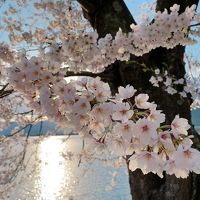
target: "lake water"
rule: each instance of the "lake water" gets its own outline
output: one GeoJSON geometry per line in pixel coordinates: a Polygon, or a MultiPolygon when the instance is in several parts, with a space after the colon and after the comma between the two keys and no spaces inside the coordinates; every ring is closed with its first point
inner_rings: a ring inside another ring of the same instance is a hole
{"type": "MultiPolygon", "coordinates": [[[[51,136],[46,138],[39,144],[36,143],[37,137],[30,137],[30,143],[27,148],[26,162],[28,162],[25,172],[20,174],[20,182],[15,185],[10,195],[11,196],[5,200],[131,200],[127,171],[126,167],[117,169],[110,166],[108,162],[97,160],[86,165],[81,164],[79,167],[80,157],[77,155],[80,153],[82,145],[78,136],[72,136],[66,140],[67,136],[51,136]]],[[[193,113],[193,122],[198,130],[200,131],[200,110],[195,110],[193,113]]]]}
{"type": "Polygon", "coordinates": [[[131,200],[128,182],[127,170],[125,167],[117,169],[111,167],[103,161],[97,161],[84,165],[81,164],[78,168],[79,158],[77,155],[82,145],[78,136],[71,136],[66,142],[66,136],[50,136],[42,141],[40,144],[34,144],[34,138],[30,139],[31,143],[28,148],[28,155],[31,159],[21,179],[21,183],[17,184],[12,191],[11,195],[8,199],[13,200],[131,200]]]}

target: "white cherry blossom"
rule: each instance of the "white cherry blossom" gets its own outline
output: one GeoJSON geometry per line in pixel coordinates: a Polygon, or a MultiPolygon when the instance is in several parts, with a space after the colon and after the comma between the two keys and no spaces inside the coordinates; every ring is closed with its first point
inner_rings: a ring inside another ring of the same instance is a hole
{"type": "Polygon", "coordinates": [[[123,122],[125,122],[129,120],[132,116],[133,114],[133,110],[130,109],[130,105],[127,103],[117,103],[115,107],[114,113],[112,115],[113,120],[119,120],[123,122]]]}
{"type": "MultiPolygon", "coordinates": [[[[196,173],[200,173],[200,152],[197,150],[192,148],[186,149],[185,149],[181,146],[179,146],[177,150],[178,151],[175,151],[171,157],[171,162],[168,163],[171,164],[174,169],[175,173],[180,170],[180,171],[177,176],[179,176],[183,178],[185,178],[188,176],[189,172],[189,171],[193,171],[196,173]],[[183,172],[187,172],[187,174],[185,173],[180,173],[183,172]]],[[[169,171],[169,173],[171,173],[170,170],[169,171]]],[[[169,169],[169,167],[167,168],[169,169]]]]}
{"type": "Polygon", "coordinates": [[[129,167],[131,171],[134,171],[139,168],[140,169],[141,169],[144,174],[151,172],[156,174],[162,178],[163,176],[162,171],[163,173],[163,164],[164,164],[160,157],[156,153],[147,151],[144,151],[136,153],[135,154],[131,156],[129,160],[130,160],[129,167]]]}
{"type": "Polygon", "coordinates": [[[113,139],[109,141],[110,151],[115,154],[119,156],[123,156],[126,155],[127,144],[125,140],[121,137],[117,137],[113,138],[113,139]]]}
{"type": "Polygon", "coordinates": [[[124,139],[130,142],[130,141],[133,136],[133,134],[135,126],[134,122],[130,120],[126,121],[128,122],[121,123],[117,123],[114,127],[113,129],[113,133],[119,135],[117,136],[121,136],[124,139]]]}
{"type": "Polygon", "coordinates": [[[121,101],[125,99],[128,99],[134,96],[134,95],[137,90],[134,89],[133,86],[127,85],[125,88],[121,86],[118,88],[118,94],[116,95],[116,99],[117,101],[121,101]]]}
{"type": "Polygon", "coordinates": [[[172,140],[171,133],[167,131],[163,131],[165,132],[160,132],[159,135],[159,142],[164,146],[165,150],[167,152],[167,156],[168,155],[172,153],[176,150],[172,140]]]}
{"type": "Polygon", "coordinates": [[[154,123],[158,123],[159,125],[165,121],[165,114],[161,113],[161,111],[160,110],[152,109],[151,109],[150,113],[147,118],[148,120],[154,122],[154,123]]]}
{"type": "Polygon", "coordinates": [[[174,119],[171,124],[171,127],[174,135],[176,138],[179,134],[188,135],[188,132],[187,131],[190,127],[189,123],[188,125],[188,120],[184,118],[180,118],[179,115],[176,115],[174,119]]]}
{"type": "Polygon", "coordinates": [[[137,108],[144,109],[148,109],[149,108],[151,104],[148,102],[149,96],[146,94],[140,94],[136,96],[135,99],[135,103],[137,107],[137,108]]]}
{"type": "Polygon", "coordinates": [[[149,121],[145,118],[142,119],[139,119],[136,123],[136,124],[135,128],[136,127],[135,131],[134,131],[137,136],[137,138],[138,136],[141,144],[142,145],[144,146],[149,145],[153,145],[157,139],[158,137],[157,131],[156,130],[158,127],[159,126],[155,123],[153,123],[149,121]]]}

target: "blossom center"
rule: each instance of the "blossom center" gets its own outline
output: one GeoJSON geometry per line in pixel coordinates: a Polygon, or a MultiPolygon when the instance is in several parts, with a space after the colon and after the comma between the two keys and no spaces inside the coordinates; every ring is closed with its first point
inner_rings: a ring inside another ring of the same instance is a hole
{"type": "Polygon", "coordinates": [[[188,150],[184,151],[184,156],[187,158],[191,158],[192,156],[192,152],[188,150]]]}
{"type": "Polygon", "coordinates": [[[131,128],[130,127],[127,123],[125,126],[124,124],[124,130],[127,131],[131,128]]]}
{"type": "Polygon", "coordinates": [[[150,153],[147,153],[145,156],[146,159],[149,160],[153,157],[152,156],[150,153]]]}
{"type": "Polygon", "coordinates": [[[165,140],[168,138],[167,134],[162,134],[161,137],[164,141],[165,140]]]}
{"type": "Polygon", "coordinates": [[[142,127],[142,131],[144,132],[148,132],[149,128],[146,124],[145,126],[142,127]]]}
{"type": "Polygon", "coordinates": [[[127,112],[127,110],[122,110],[119,112],[123,115],[125,115],[127,112]]]}
{"type": "Polygon", "coordinates": [[[81,109],[82,108],[86,108],[87,107],[85,103],[81,103],[83,104],[80,104],[81,109]]]}

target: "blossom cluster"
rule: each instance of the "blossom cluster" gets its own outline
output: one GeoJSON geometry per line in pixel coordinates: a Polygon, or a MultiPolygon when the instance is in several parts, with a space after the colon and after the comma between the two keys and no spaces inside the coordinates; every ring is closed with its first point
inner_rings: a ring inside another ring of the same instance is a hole
{"type": "Polygon", "coordinates": [[[112,97],[110,88],[108,84],[101,81],[99,77],[90,79],[86,78],[73,82],[68,82],[60,75],[55,76],[47,70],[50,66],[35,57],[29,60],[24,60],[13,67],[10,72],[10,80],[16,88],[24,94],[29,99],[30,105],[34,109],[51,119],[66,127],[70,127],[82,137],[86,141],[87,145],[86,150],[99,154],[106,153],[111,153],[121,157],[129,156],[129,168],[134,171],[135,169],[140,168],[144,174],[152,172],[162,177],[163,170],[170,174],[174,174],[178,177],[186,178],[190,171],[200,174],[200,152],[191,147],[192,143],[187,131],[190,127],[187,120],[177,115],[170,125],[163,124],[165,120],[165,115],[158,109],[156,104],[148,101],[149,97],[147,94],[138,94],[133,86],[119,87],[116,95],[112,97]],[[46,66],[46,71],[43,67],[46,66]]]}
{"type": "Polygon", "coordinates": [[[87,20],[83,16],[83,14],[79,4],[75,1],[68,0],[66,1],[59,1],[50,0],[46,1],[42,1],[38,2],[33,1],[29,1],[29,4],[25,1],[10,2],[4,1],[4,9],[1,9],[0,18],[1,23],[0,32],[7,36],[9,40],[8,44],[14,49],[20,49],[25,46],[29,50],[37,48],[39,46],[43,46],[43,44],[51,43],[53,41],[60,41],[60,38],[64,38],[69,33],[77,34],[81,32],[85,32],[86,28],[87,30],[91,29],[87,20]],[[28,19],[23,17],[27,12],[27,10],[32,10],[28,14],[28,19]]]}
{"type": "MultiPolygon", "coordinates": [[[[47,51],[46,56],[50,62],[58,62],[59,64],[54,66],[59,70],[61,62],[71,70],[76,72],[82,70],[86,70],[94,72],[98,72],[103,71],[105,67],[113,63],[117,60],[129,60],[131,54],[138,56],[140,56],[151,51],[151,50],[161,46],[168,48],[172,48],[178,45],[194,44],[194,40],[188,37],[188,28],[195,19],[195,5],[186,8],[185,12],[179,15],[179,6],[175,4],[171,9],[170,13],[166,10],[163,12],[157,12],[154,21],[150,23],[146,21],[137,25],[132,24],[131,27],[132,31],[124,34],[120,28],[114,37],[109,34],[102,38],[99,38],[98,34],[90,28],[86,28],[87,24],[82,27],[76,23],[76,22],[81,20],[81,12],[77,10],[69,10],[69,12],[65,12],[61,9],[62,5],[59,4],[53,5],[54,9],[51,9],[52,5],[47,3],[47,11],[56,12],[51,15],[58,15],[53,22],[49,25],[48,29],[53,30],[59,27],[59,31],[49,38],[47,33],[39,27],[35,33],[26,33],[26,35],[35,38],[30,40],[31,42],[38,41],[41,47],[46,43],[50,44],[47,51]],[[70,26],[76,26],[76,30],[70,26]],[[56,19],[60,19],[57,22],[56,19]]],[[[37,4],[37,7],[43,7],[44,5],[37,4]]],[[[44,53],[40,52],[40,57],[42,58],[44,53]]],[[[25,40],[25,34],[21,39],[25,40]]]]}
{"type": "MultiPolygon", "coordinates": [[[[132,24],[131,27],[132,31],[128,33],[123,33],[121,29],[116,33],[115,37],[112,37],[111,34],[107,34],[104,38],[99,38],[97,33],[94,31],[81,33],[77,35],[71,34],[65,35],[64,37],[60,38],[62,45],[61,49],[57,52],[57,58],[59,57],[60,61],[66,63],[64,64],[70,66],[70,69],[74,71],[79,71],[84,69],[95,72],[103,71],[105,67],[113,63],[117,60],[125,61],[129,60],[131,54],[138,56],[140,56],[160,46],[168,48],[172,48],[179,44],[182,45],[192,44],[195,42],[188,37],[188,28],[194,19],[196,6],[194,4],[191,8],[187,7],[184,13],[180,14],[178,13],[179,9],[179,5],[175,5],[171,8],[171,12],[169,13],[165,10],[163,13],[159,12],[156,14],[154,22],[150,23],[145,22],[141,24],[137,25],[132,24]]],[[[53,49],[56,51],[56,47],[54,43],[53,49]]]]}
{"type": "MultiPolygon", "coordinates": [[[[51,120],[55,121],[62,126],[71,128],[81,136],[87,143],[87,150],[96,153],[110,153],[118,156],[127,158],[129,163],[129,168],[133,171],[138,168],[142,170],[144,174],[152,172],[162,177],[164,171],[169,174],[174,174],[178,177],[186,178],[190,171],[200,174],[200,152],[191,147],[192,143],[187,131],[190,127],[187,120],[182,118],[177,115],[170,125],[164,125],[165,117],[161,110],[157,110],[157,104],[148,101],[150,97],[146,94],[138,94],[133,86],[119,87],[116,95],[112,97],[110,88],[108,84],[101,81],[99,77],[91,79],[87,78],[77,81],[67,82],[62,72],[62,68],[68,68],[74,72],[79,71],[84,69],[92,72],[103,71],[105,67],[118,60],[122,61],[129,60],[131,54],[139,56],[161,46],[168,48],[172,48],[179,44],[184,45],[194,43],[188,36],[188,28],[193,20],[195,13],[195,6],[186,8],[185,12],[179,15],[179,6],[173,5],[169,14],[166,10],[163,12],[158,12],[153,23],[143,23],[139,25],[131,25],[132,32],[126,34],[120,29],[114,38],[108,33],[104,38],[99,38],[98,34],[94,31],[89,32],[68,33],[58,34],[61,44],[57,44],[56,40],[52,40],[47,49],[42,48],[38,57],[32,57],[28,60],[25,51],[19,55],[20,61],[12,66],[9,70],[9,81],[17,91],[21,92],[29,102],[29,106],[38,112],[39,115],[47,116],[51,120]]],[[[171,87],[171,81],[169,76],[165,82],[169,92],[173,93],[173,88],[171,87]]],[[[183,80],[178,80],[176,84],[182,84],[183,80]]],[[[150,80],[155,84],[155,80],[150,80]]]]}
{"type": "Polygon", "coordinates": [[[187,92],[191,94],[193,101],[192,105],[190,106],[194,108],[199,108],[200,106],[199,101],[200,103],[200,83],[198,79],[199,78],[195,78],[188,75],[185,76],[186,80],[186,86],[184,88],[186,91],[187,92]]]}
{"type": "Polygon", "coordinates": [[[185,83],[184,77],[177,80],[176,78],[169,75],[168,76],[168,72],[166,71],[163,73],[161,73],[159,69],[157,69],[153,72],[155,72],[155,75],[150,78],[150,80],[149,80],[152,85],[156,87],[160,87],[163,86],[162,88],[168,93],[172,95],[177,93],[181,95],[183,97],[187,97],[187,93],[190,91],[186,88],[188,87],[183,87],[185,83]],[[181,86],[180,85],[184,88],[183,89],[182,91],[178,91],[177,86],[181,86]]]}
{"type": "Polygon", "coordinates": [[[175,94],[179,94],[181,97],[186,98],[188,93],[189,94],[190,94],[194,102],[195,101],[199,101],[200,99],[200,90],[199,88],[200,84],[198,78],[196,78],[196,79],[188,75],[185,75],[185,78],[176,79],[175,77],[169,75],[167,71],[166,71],[163,73],[161,73],[159,69],[157,69],[154,71],[154,75],[149,80],[152,85],[156,87],[162,87],[167,93],[172,95],[175,94]],[[182,88],[181,90],[179,89],[182,88]]]}
{"type": "MultiPolygon", "coordinates": [[[[117,60],[129,60],[131,54],[138,56],[140,56],[151,51],[151,50],[161,46],[168,48],[172,48],[178,45],[194,44],[194,40],[188,37],[189,32],[188,27],[194,22],[199,20],[195,15],[195,5],[186,8],[185,12],[179,14],[179,6],[175,4],[174,6],[170,8],[171,12],[169,14],[167,10],[163,12],[157,12],[153,22],[144,21],[143,23],[135,25],[133,23],[131,26],[132,31],[124,34],[120,28],[114,37],[109,34],[102,38],[100,38],[96,32],[90,28],[89,28],[87,23],[77,24],[83,17],[80,10],[70,9],[70,5],[66,5],[50,2],[42,4],[38,3],[34,4],[37,9],[43,9],[48,11],[52,15],[53,21],[49,21],[49,25],[47,30],[56,31],[56,34],[49,34],[45,32],[45,30],[36,27],[35,33],[24,32],[21,37],[23,38],[18,41],[26,41],[26,37],[31,37],[30,43],[36,44],[42,48],[39,51],[39,56],[43,59],[45,53],[45,60],[53,63],[54,67],[59,71],[61,66],[76,72],[84,70],[95,72],[99,72],[103,71],[105,67],[113,63],[117,60]],[[63,11],[62,7],[66,8],[63,11]],[[65,12],[67,8],[69,11],[65,12]]],[[[10,26],[11,22],[9,21],[8,25],[10,26]]],[[[14,33],[10,32],[12,36],[14,33]]]]}

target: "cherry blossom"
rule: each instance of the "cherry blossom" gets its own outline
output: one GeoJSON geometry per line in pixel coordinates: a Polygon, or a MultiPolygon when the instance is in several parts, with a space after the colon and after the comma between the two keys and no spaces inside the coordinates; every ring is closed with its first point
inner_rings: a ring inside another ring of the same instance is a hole
{"type": "Polygon", "coordinates": [[[168,156],[173,152],[175,151],[175,145],[173,143],[171,133],[167,131],[163,131],[165,132],[160,132],[159,135],[159,141],[164,147],[167,153],[167,157],[168,156]]]}
{"type": "Polygon", "coordinates": [[[136,96],[135,99],[135,103],[137,107],[137,108],[144,109],[148,109],[150,107],[150,103],[148,102],[149,96],[146,94],[140,94],[136,96]]]}
{"type": "MultiPolygon", "coordinates": [[[[50,119],[57,120],[57,123],[67,125],[79,133],[80,137],[87,139],[87,145],[95,148],[89,148],[91,153],[101,154],[105,152],[121,156],[131,155],[129,167],[131,171],[140,168],[145,174],[151,172],[155,173],[162,177],[163,170],[170,174],[174,174],[178,177],[187,177],[190,170],[199,174],[198,161],[191,161],[191,164],[184,168],[180,166],[177,154],[180,153],[180,144],[184,150],[189,149],[192,143],[191,139],[187,135],[187,131],[190,127],[187,120],[177,115],[170,125],[162,125],[165,120],[165,115],[158,109],[156,103],[148,102],[149,96],[146,94],[137,94],[135,97],[135,91],[133,87],[129,86],[121,88],[115,96],[111,96],[109,85],[104,83],[98,77],[94,79],[87,79],[79,80],[78,83],[74,82],[56,81],[48,85],[41,80],[32,83],[32,93],[29,93],[28,87],[23,89],[24,93],[31,94],[35,95],[29,101],[40,102],[37,109],[39,110],[50,119]],[[95,93],[103,88],[105,98],[99,99],[95,93]],[[64,107],[67,111],[62,111],[64,107]],[[44,86],[38,87],[39,84],[44,86]],[[37,92],[37,99],[35,96],[37,92]]],[[[22,73],[19,70],[15,71],[10,71],[12,75],[22,73]]],[[[197,158],[198,151],[191,150],[197,158]]],[[[44,75],[39,77],[41,77],[45,79],[44,75]]],[[[13,83],[18,84],[18,82],[13,83]]]]}
{"type": "Polygon", "coordinates": [[[144,118],[143,119],[139,119],[136,123],[136,130],[134,131],[137,137],[139,138],[141,145],[145,146],[149,144],[149,145],[153,145],[158,137],[156,129],[158,128],[158,124],[156,123],[151,122],[144,118]]]}
{"type": "Polygon", "coordinates": [[[154,109],[156,108],[150,108],[150,113],[147,118],[148,120],[159,124],[163,123],[165,120],[165,115],[159,110],[154,109]]]}
{"type": "Polygon", "coordinates": [[[116,134],[120,136],[125,140],[129,141],[130,143],[130,141],[133,136],[133,134],[135,126],[134,122],[130,120],[126,121],[128,122],[122,123],[117,123],[114,127],[113,129],[113,133],[116,134]]]}
{"type": "Polygon", "coordinates": [[[188,132],[187,131],[190,127],[189,123],[188,125],[188,120],[183,118],[180,118],[179,115],[176,115],[174,120],[172,121],[171,126],[174,136],[177,137],[178,134],[188,135],[188,132]]]}
{"type": "Polygon", "coordinates": [[[198,150],[191,148],[185,149],[180,145],[177,150],[178,151],[175,151],[171,157],[171,159],[168,163],[167,167],[167,173],[172,174],[176,174],[178,178],[179,177],[186,178],[188,175],[190,171],[194,171],[196,173],[200,173],[200,154],[198,150]]]}
{"type": "MultiPolygon", "coordinates": [[[[183,98],[187,98],[188,94],[191,95],[194,102],[193,103],[195,104],[191,105],[191,108],[195,106],[192,105],[196,105],[198,108],[198,103],[200,96],[199,87],[199,83],[198,79],[195,79],[192,75],[188,74],[186,74],[184,78],[177,79],[176,77],[172,76],[169,75],[166,71],[163,73],[161,73],[159,69],[156,69],[153,73],[153,74],[149,80],[150,83],[155,87],[162,87],[167,93],[171,95],[178,94],[180,95],[180,99],[183,98]]],[[[189,63],[189,65],[195,65],[196,67],[196,63],[189,63]]],[[[191,72],[190,72],[191,74],[193,73],[191,72]]],[[[186,57],[188,60],[187,56],[186,57]]]]}
{"type": "Polygon", "coordinates": [[[121,101],[125,99],[130,99],[133,95],[134,97],[134,95],[137,90],[134,89],[133,86],[127,85],[125,88],[121,86],[118,88],[118,94],[116,96],[116,100],[117,100],[121,101]]]}
{"type": "Polygon", "coordinates": [[[144,174],[151,172],[156,174],[162,178],[163,176],[162,171],[163,167],[163,163],[164,164],[162,160],[156,153],[147,151],[144,151],[140,153],[137,153],[131,156],[129,160],[130,160],[129,166],[130,170],[134,171],[135,170],[139,168],[140,169],[141,169],[144,174]]]}
{"type": "Polygon", "coordinates": [[[133,110],[131,110],[130,105],[127,103],[117,103],[115,107],[114,113],[112,114],[112,118],[115,120],[119,120],[123,122],[125,122],[129,120],[132,116],[133,114],[133,110]]]}

